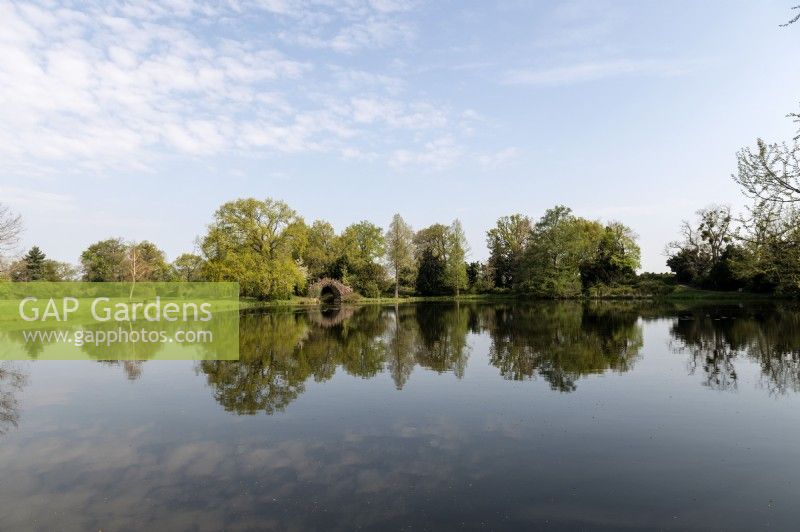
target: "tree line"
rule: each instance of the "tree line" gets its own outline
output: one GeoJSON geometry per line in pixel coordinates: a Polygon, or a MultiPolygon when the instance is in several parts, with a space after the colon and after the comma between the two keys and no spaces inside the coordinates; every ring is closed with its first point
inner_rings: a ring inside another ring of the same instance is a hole
{"type": "MultiPolygon", "coordinates": [[[[714,205],[698,210],[696,221],[683,221],[679,239],[666,245],[667,265],[674,274],[636,274],[641,259],[636,234],[624,224],[585,219],[561,204],[545,211],[537,220],[523,214],[503,215],[485,235],[490,258],[484,262],[468,261],[469,248],[459,219],[447,224],[437,223],[416,231],[397,213],[385,229],[366,220],[351,224],[339,233],[325,220],[309,222],[280,200],[245,198],[224,203],[215,212],[204,236],[199,238],[196,253],[183,253],[170,263],[158,245],[148,241],[131,242],[117,237],[93,243],[81,253],[79,267],[49,259],[37,245],[17,260],[2,263],[2,278],[13,281],[239,281],[243,296],[264,300],[279,300],[306,294],[307,285],[323,277],[339,279],[364,297],[458,295],[462,293],[514,293],[546,298],[661,295],[670,291],[676,282],[706,289],[747,291],[796,296],[800,291],[800,131],[792,142],[769,144],[759,139],[755,149],[745,148],[737,152],[737,172],[731,176],[753,204],[743,213],[734,213],[729,206],[714,205]]],[[[0,204],[0,257],[15,245],[22,227],[20,218],[0,204]]]]}
{"type": "Polygon", "coordinates": [[[79,268],[48,259],[37,246],[4,268],[6,278],[13,281],[39,281],[80,280],[92,282],[117,281],[238,281],[243,296],[266,300],[278,300],[304,294],[308,285],[323,277],[339,279],[364,297],[458,295],[463,293],[516,292],[545,297],[575,297],[603,287],[628,285],[636,281],[640,253],[633,230],[616,221],[605,224],[576,216],[563,205],[548,210],[536,221],[520,213],[502,217],[486,234],[490,255],[488,262],[468,261],[469,247],[460,221],[456,219],[448,224],[437,223],[415,231],[399,214],[395,214],[386,230],[366,220],[351,224],[338,234],[330,223],[320,219],[309,223],[285,203],[279,200],[246,198],[225,203],[216,210],[205,234],[198,240],[197,253],[183,253],[170,263],[158,245],[148,241],[132,242],[114,237],[90,244],[81,254],[79,268]]]}
{"type": "MultiPolygon", "coordinates": [[[[667,264],[678,281],[704,288],[722,290],[741,290],[790,296],[800,295],[800,143],[800,129],[792,141],[769,144],[758,138],[755,149],[744,148],[737,153],[737,171],[731,176],[751,203],[742,213],[734,213],[728,205],[712,205],[697,211],[695,221],[683,221],[680,238],[667,246],[667,264]]],[[[797,120],[798,115],[793,113],[788,116],[797,120]]]]}

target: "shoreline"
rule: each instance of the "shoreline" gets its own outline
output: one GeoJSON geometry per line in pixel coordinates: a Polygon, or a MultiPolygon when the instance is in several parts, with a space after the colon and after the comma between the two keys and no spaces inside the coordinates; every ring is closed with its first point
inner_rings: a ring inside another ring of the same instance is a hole
{"type": "MultiPolygon", "coordinates": [[[[343,304],[355,306],[368,305],[380,305],[422,303],[490,302],[506,302],[510,301],[523,302],[575,302],[579,301],[640,302],[733,301],[749,302],[760,301],[792,301],[797,299],[791,297],[745,292],[736,292],[714,291],[689,288],[685,288],[665,295],[619,296],[585,296],[566,298],[546,298],[524,294],[466,294],[460,295],[389,297],[371,298],[361,297],[345,300],[343,304]]],[[[240,309],[281,308],[311,308],[323,306],[317,298],[296,296],[288,300],[262,301],[246,298],[240,300],[240,309]]]]}

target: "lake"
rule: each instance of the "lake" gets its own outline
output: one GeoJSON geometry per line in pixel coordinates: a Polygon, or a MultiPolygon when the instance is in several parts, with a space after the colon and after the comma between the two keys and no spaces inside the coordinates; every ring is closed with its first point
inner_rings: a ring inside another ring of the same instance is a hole
{"type": "Polygon", "coordinates": [[[712,529],[797,528],[800,508],[800,308],[789,303],[517,303],[378,306],[321,310],[243,312],[240,320],[240,361],[62,362],[58,361],[2,362],[0,374],[0,529],[85,530],[164,529],[417,529],[462,528],[712,529]]]}

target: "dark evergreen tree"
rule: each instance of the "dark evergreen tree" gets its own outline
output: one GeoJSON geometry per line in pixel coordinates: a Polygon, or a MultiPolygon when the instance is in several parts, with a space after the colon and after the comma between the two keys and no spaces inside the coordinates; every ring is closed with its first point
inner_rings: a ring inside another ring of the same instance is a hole
{"type": "Polygon", "coordinates": [[[417,292],[422,295],[439,295],[447,292],[446,281],[446,265],[442,259],[434,255],[433,251],[429,249],[425,249],[422,253],[419,265],[416,283],[417,292]]]}
{"type": "Polygon", "coordinates": [[[46,256],[37,246],[33,246],[23,258],[25,265],[26,276],[28,281],[36,281],[43,280],[45,276],[45,270],[46,256]]]}

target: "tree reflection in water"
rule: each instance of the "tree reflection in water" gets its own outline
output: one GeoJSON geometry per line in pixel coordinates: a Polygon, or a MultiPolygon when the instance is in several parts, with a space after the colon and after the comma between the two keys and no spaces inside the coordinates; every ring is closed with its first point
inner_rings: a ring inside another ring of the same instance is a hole
{"type": "Polygon", "coordinates": [[[554,390],[568,392],[576,390],[578,378],[610,370],[621,372],[629,371],[638,357],[643,341],[642,333],[635,307],[623,304],[603,305],[569,302],[551,304],[494,306],[486,309],[484,323],[492,340],[490,351],[491,363],[497,367],[504,378],[511,380],[522,380],[542,376],[554,390]]]}
{"type": "Polygon", "coordinates": [[[699,305],[682,312],[674,322],[670,332],[674,340],[673,345],[676,351],[689,354],[688,365],[690,373],[703,372],[705,385],[720,390],[735,390],[738,383],[736,364],[737,358],[746,357],[758,364],[761,370],[761,384],[772,394],[781,394],[800,391],[800,312],[795,304],[712,305],[699,305]]]}
{"type": "Polygon", "coordinates": [[[19,420],[19,406],[16,395],[24,386],[27,382],[27,377],[23,372],[19,370],[9,361],[0,361],[0,435],[6,434],[10,428],[17,427],[19,420]]]}
{"type": "Polygon", "coordinates": [[[638,355],[642,337],[635,309],[619,306],[596,308],[589,305],[575,304],[489,306],[458,304],[435,305],[369,306],[322,312],[256,312],[242,314],[240,322],[240,361],[203,361],[199,365],[220,404],[227,410],[244,414],[281,411],[304,391],[306,380],[324,381],[331,378],[339,367],[352,376],[370,378],[386,370],[398,389],[403,389],[416,366],[440,373],[450,372],[460,379],[464,376],[470,351],[468,332],[487,332],[492,341],[491,362],[507,379],[524,379],[540,375],[556,390],[573,391],[579,377],[608,370],[628,371],[638,355]]]}

